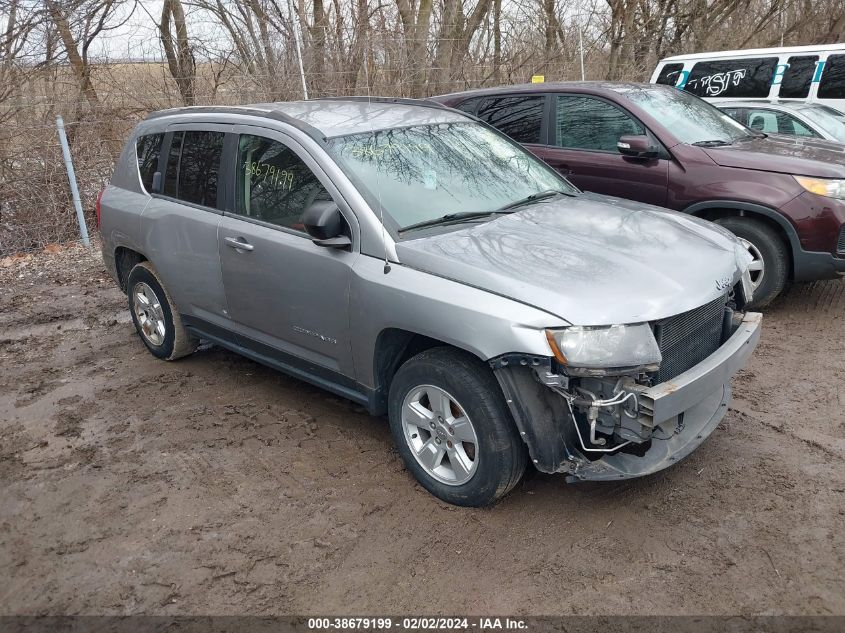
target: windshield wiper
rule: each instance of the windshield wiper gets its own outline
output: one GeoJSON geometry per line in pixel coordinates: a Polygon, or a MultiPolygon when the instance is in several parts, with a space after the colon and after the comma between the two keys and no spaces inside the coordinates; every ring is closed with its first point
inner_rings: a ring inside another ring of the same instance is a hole
{"type": "Polygon", "coordinates": [[[733,143],[726,141],[718,139],[713,140],[704,140],[692,143],[693,146],[704,147],[715,147],[728,146],[733,143]]]}
{"type": "Polygon", "coordinates": [[[480,212],[476,211],[451,213],[435,218],[415,223],[401,228],[400,232],[436,226],[441,226],[460,223],[486,217],[500,213],[506,213],[508,211],[498,210],[480,212]]]}
{"type": "Polygon", "coordinates": [[[537,201],[553,197],[557,195],[567,195],[572,196],[573,194],[558,190],[545,190],[527,196],[519,200],[507,204],[499,209],[499,212],[511,210],[524,205],[537,201]]]}

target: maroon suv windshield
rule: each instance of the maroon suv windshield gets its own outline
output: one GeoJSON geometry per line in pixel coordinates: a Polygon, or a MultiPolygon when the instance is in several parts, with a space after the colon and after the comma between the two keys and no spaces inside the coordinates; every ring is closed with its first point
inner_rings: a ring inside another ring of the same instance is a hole
{"type": "Polygon", "coordinates": [[[619,90],[625,97],[635,103],[643,110],[656,119],[683,143],[692,144],[716,143],[729,144],[756,134],[717,108],[697,97],[681,90],[670,89],[639,87],[619,90]]]}

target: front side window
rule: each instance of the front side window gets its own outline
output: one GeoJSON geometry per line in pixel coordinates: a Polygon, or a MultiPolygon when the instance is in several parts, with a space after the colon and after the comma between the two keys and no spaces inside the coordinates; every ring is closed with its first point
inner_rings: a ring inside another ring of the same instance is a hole
{"type": "Polygon", "coordinates": [[[799,109],[803,116],[816,126],[829,134],[840,143],[845,143],[845,115],[838,111],[825,105],[816,103],[799,105],[797,109],[799,109]]]}
{"type": "Polygon", "coordinates": [[[818,97],[829,99],[845,99],[845,55],[830,55],[826,61],[818,89],[818,97]]]}
{"type": "Polygon", "coordinates": [[[331,196],[311,170],[296,153],[280,142],[259,136],[241,135],[239,143],[236,185],[236,214],[298,231],[305,231],[300,217],[314,201],[331,201],[331,196]]]}
{"type": "Polygon", "coordinates": [[[455,122],[376,131],[329,139],[329,150],[335,159],[357,182],[362,194],[378,214],[382,208],[400,229],[421,222],[438,218],[447,214],[469,212],[485,213],[494,211],[532,194],[553,190],[574,193],[578,191],[538,159],[519,146],[484,126],[473,122],[455,122]]]}
{"type": "Polygon", "coordinates": [[[154,173],[157,171],[161,146],[164,135],[164,133],[140,136],[136,142],[136,155],[141,181],[145,190],[151,192],[154,173]]]}
{"type": "Polygon", "coordinates": [[[659,73],[655,83],[665,85],[675,86],[684,67],[684,63],[672,63],[668,64],[665,64],[659,73]]]}
{"type": "Polygon", "coordinates": [[[736,98],[767,97],[778,62],[778,57],[763,58],[719,60],[695,63],[683,90],[702,97],[725,97],[736,98]]]}
{"type": "Polygon", "coordinates": [[[646,87],[622,88],[616,90],[657,121],[667,130],[682,142],[690,144],[729,144],[749,136],[750,132],[740,123],[732,119],[728,114],[699,98],[681,90],[655,86],[650,88],[646,87]]]}
{"type": "Polygon", "coordinates": [[[788,67],[784,73],[781,81],[778,96],[781,98],[805,98],[808,96],[813,77],[815,73],[818,56],[794,56],[787,59],[788,67]]]}
{"type": "Polygon", "coordinates": [[[487,98],[479,106],[476,115],[514,140],[520,143],[541,143],[541,129],[545,99],[543,96],[505,96],[487,98]]]}
{"type": "Polygon", "coordinates": [[[217,207],[218,179],[223,146],[225,136],[224,132],[208,131],[173,132],[165,177],[164,194],[189,203],[215,208],[217,207]]]}
{"type": "Polygon", "coordinates": [[[603,100],[590,97],[572,96],[557,96],[556,127],[556,143],[559,147],[612,152],[618,152],[617,143],[620,137],[626,135],[645,135],[645,129],[641,124],[619,108],[603,100]]]}
{"type": "Polygon", "coordinates": [[[753,109],[749,111],[748,120],[748,127],[761,132],[768,133],[800,136],[813,137],[819,136],[807,126],[793,116],[782,112],[760,109],[753,109]]]}

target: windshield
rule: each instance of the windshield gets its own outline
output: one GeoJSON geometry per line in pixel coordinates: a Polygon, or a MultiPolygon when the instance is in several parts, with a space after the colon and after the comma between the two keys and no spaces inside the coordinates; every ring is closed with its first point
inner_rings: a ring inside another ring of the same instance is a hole
{"type": "Polygon", "coordinates": [[[382,208],[399,229],[454,214],[481,214],[493,212],[533,194],[554,190],[575,194],[578,190],[524,149],[483,125],[468,121],[383,130],[328,139],[330,152],[357,181],[357,185],[374,210],[382,208]]]}
{"type": "Polygon", "coordinates": [[[832,108],[819,104],[806,104],[808,105],[797,108],[808,120],[824,130],[840,142],[845,143],[845,115],[832,108]]]}
{"type": "Polygon", "coordinates": [[[720,144],[730,144],[738,140],[753,136],[755,132],[747,128],[717,108],[695,96],[677,89],[633,88],[625,91],[624,95],[657,120],[682,142],[689,144],[716,142],[720,144]]]}

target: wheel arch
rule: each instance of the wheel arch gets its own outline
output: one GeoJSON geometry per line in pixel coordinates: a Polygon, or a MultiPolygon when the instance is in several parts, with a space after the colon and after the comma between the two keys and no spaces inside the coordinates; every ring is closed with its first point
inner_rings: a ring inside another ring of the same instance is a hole
{"type": "Polygon", "coordinates": [[[439,347],[447,347],[468,353],[482,361],[486,361],[477,352],[450,342],[435,338],[410,330],[399,328],[389,327],[382,330],[377,336],[373,352],[373,375],[375,383],[375,396],[372,407],[375,414],[384,414],[387,410],[387,398],[392,380],[401,365],[414,356],[428,349],[439,347]]]}
{"type": "Polygon", "coordinates": [[[788,269],[789,277],[793,278],[795,274],[796,254],[801,251],[800,241],[793,225],[781,213],[767,206],[743,201],[723,200],[716,200],[696,203],[686,208],[684,212],[694,216],[712,221],[727,217],[748,217],[762,222],[774,230],[788,247],[789,263],[788,269]]]}
{"type": "Polygon", "coordinates": [[[129,274],[134,266],[144,261],[148,261],[148,258],[140,252],[125,246],[117,246],[114,252],[116,274],[118,283],[121,290],[125,292],[127,290],[126,286],[129,274]]]}

